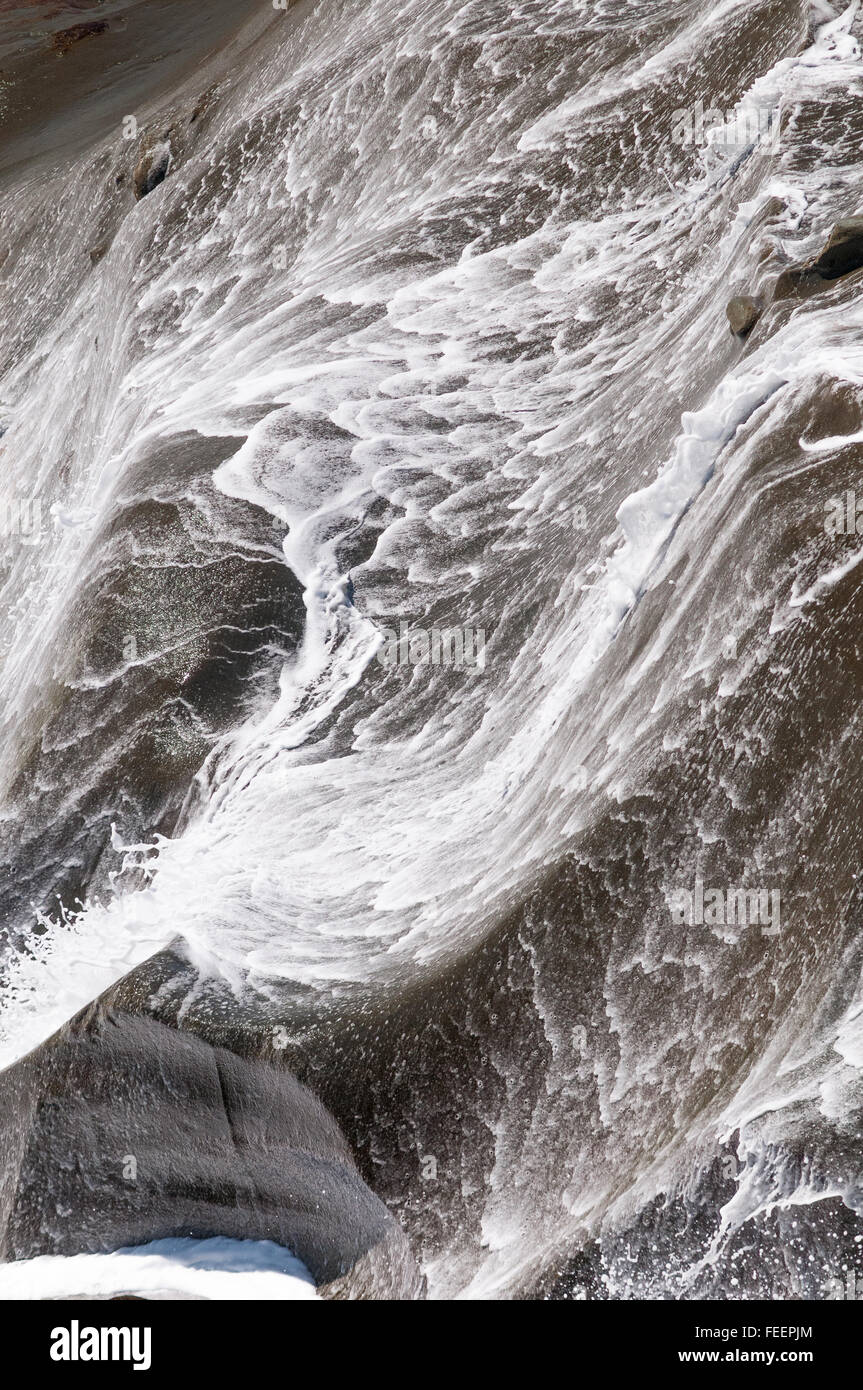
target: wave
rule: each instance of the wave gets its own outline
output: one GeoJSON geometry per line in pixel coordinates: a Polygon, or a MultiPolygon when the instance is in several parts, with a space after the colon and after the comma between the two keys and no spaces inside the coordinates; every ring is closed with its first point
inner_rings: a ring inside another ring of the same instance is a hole
{"type": "Polygon", "coordinates": [[[11,1066],[98,996],[297,1074],[339,1120],[369,1184],[403,1223],[435,1297],[818,1297],[859,1234],[861,1181],[853,1147],[860,1081],[859,839],[853,798],[859,671],[855,542],[824,529],[827,504],[853,487],[862,428],[859,275],[802,279],[838,222],[861,213],[858,99],[863,71],[859,10],[797,0],[475,3],[216,7],[211,21],[186,0],[179,34],[146,4],[105,8],[107,29],[51,54],[33,40],[12,72],[12,142],[0,169],[7,297],[0,311],[0,414],[9,533],[4,538],[0,837],[4,854],[2,1061],[11,1066]],[[741,920],[675,921],[670,898],[700,882],[724,893],[781,892],[781,932],[741,920]],[[57,88],[44,119],[14,115],[26,66],[57,88]],[[432,659],[441,632],[482,645],[483,662],[432,659]],[[111,53],[114,74],[82,117],[85,72],[111,53]],[[746,337],[728,331],[727,302],[750,298],[756,322],[746,337]]]}

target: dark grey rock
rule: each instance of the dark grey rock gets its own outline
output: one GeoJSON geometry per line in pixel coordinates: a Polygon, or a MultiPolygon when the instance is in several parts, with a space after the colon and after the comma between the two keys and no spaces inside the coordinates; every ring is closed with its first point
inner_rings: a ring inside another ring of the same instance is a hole
{"type": "Polygon", "coordinates": [[[287,1071],[259,1061],[249,1061],[150,1019],[110,1011],[97,1003],[0,1076],[0,1259],[110,1251],[167,1237],[224,1237],[273,1241],[291,1250],[306,1265],[324,1296],[340,1298],[413,1298],[423,1296],[424,1283],[398,1222],[362,1180],[340,1127],[316,1097],[287,1071]]]}
{"type": "Polygon", "coordinates": [[[818,255],[803,264],[789,266],[779,274],[774,286],[773,299],[777,301],[792,297],[807,297],[825,288],[828,283],[863,267],[863,216],[839,220],[834,226],[826,245],[818,255]]]}
{"type": "Polygon", "coordinates": [[[143,155],[136,167],[133,175],[135,198],[139,201],[153,191],[167,176],[171,163],[171,154],[169,145],[161,145],[143,155]]]}
{"type": "Polygon", "coordinates": [[[824,279],[831,280],[853,272],[863,266],[863,217],[852,217],[836,223],[825,247],[811,268],[824,279]]]}

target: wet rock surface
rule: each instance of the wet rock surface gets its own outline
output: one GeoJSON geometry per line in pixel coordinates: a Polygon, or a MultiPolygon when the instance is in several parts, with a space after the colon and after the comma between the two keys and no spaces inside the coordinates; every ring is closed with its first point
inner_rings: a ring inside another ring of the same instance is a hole
{"type": "Polygon", "coordinates": [[[0,1257],[6,1260],[107,1251],[172,1236],[219,1236],[272,1241],[290,1250],[307,1266],[323,1296],[339,1298],[414,1298],[422,1295],[423,1283],[404,1236],[394,1218],[361,1179],[339,1126],[313,1094],[286,1070],[247,1060],[153,1021],[110,1011],[97,1003],[34,1052],[0,1075],[0,1128],[5,1138],[0,1165],[0,1257]]]}
{"type": "Polygon", "coordinates": [[[863,266],[863,217],[853,217],[837,222],[825,247],[815,262],[813,269],[824,279],[831,280],[853,272],[863,266]]]}
{"type": "Polygon", "coordinates": [[[748,295],[736,297],[730,300],[726,308],[726,313],[732,333],[742,337],[748,335],[757,322],[761,315],[762,307],[758,299],[748,295]]]}
{"type": "Polygon", "coordinates": [[[0,847],[18,869],[0,882],[4,935],[30,916],[34,900],[50,908],[54,891],[69,902],[97,889],[120,863],[109,847],[111,824],[128,842],[172,831],[189,785],[221,734],[259,701],[268,701],[276,688],[279,656],[293,651],[303,629],[301,586],[279,557],[278,537],[265,516],[241,510],[214,493],[207,474],[233,444],[187,434],[143,449],[134,475],[105,523],[87,532],[88,519],[61,512],[55,534],[80,533],[93,553],[91,580],[71,601],[65,631],[75,630],[77,640],[65,642],[52,679],[31,701],[31,739],[22,747],[12,791],[29,823],[27,829],[0,827],[0,847]],[[36,884],[48,874],[54,886],[45,894],[36,884]],[[88,730],[85,739],[69,738],[71,728],[88,730]]]}
{"type": "Polygon", "coordinates": [[[788,267],[780,273],[775,283],[773,296],[774,300],[782,300],[794,296],[805,298],[826,288],[833,282],[863,267],[863,218],[853,217],[836,222],[825,246],[819,254],[802,264],[788,267]]]}
{"type": "MultiPolygon", "coordinates": [[[[173,1222],[193,1200],[218,1228],[235,1207],[249,1232],[261,1213],[234,1168],[211,1167],[213,1194],[170,1166],[241,1107],[216,1096],[210,1063],[194,1062],[195,1087],[178,1080],[179,1059],[227,1050],[267,1078],[291,1072],[339,1123],[366,1184],[399,1217],[437,1296],[531,1296],[579,1260],[594,1297],[739,1296],[738,1258],[753,1298],[783,1290],[814,1297],[860,1235],[859,1096],[847,1058],[859,1056],[861,826],[853,773],[861,736],[860,584],[853,539],[825,533],[825,504],[856,485],[861,418],[855,275],[833,282],[808,266],[859,191],[858,98],[842,90],[799,103],[792,84],[844,70],[823,51],[796,68],[812,7],[785,0],[700,27],[699,71],[684,74],[676,41],[697,16],[674,4],[635,42],[629,5],[599,30],[561,2],[557,13],[483,5],[482,35],[465,7],[373,6],[345,65],[345,14],[304,6],[295,34],[259,0],[254,22],[273,26],[185,78],[222,7],[147,2],[136,36],[112,32],[61,62],[49,49],[12,73],[11,139],[0,159],[15,172],[3,345],[16,407],[3,457],[67,514],[100,500],[86,540],[14,557],[16,643],[4,685],[4,924],[21,932],[10,1030],[39,1041],[149,950],[185,937],[102,997],[130,1043],[120,1068],[94,1039],[80,1094],[118,1155],[159,1147],[155,1209],[173,1222]],[[672,114],[724,78],[723,107],[771,72],[791,84],[780,149],[722,154],[668,140],[672,114]],[[362,665],[378,625],[405,615],[425,628],[457,621],[495,634],[486,674],[362,665]],[[765,936],[754,922],[676,920],[666,894],[698,882],[782,892],[782,932],[765,936]],[[168,834],[150,882],[119,880],[127,900],[105,912],[98,899],[120,857],[105,850],[112,824],[125,842],[168,834]],[[785,269],[790,295],[744,352],[721,320],[731,288],[765,296],[785,269]],[[163,188],[136,204],[131,177],[150,142],[169,138],[176,163],[163,188]],[[73,929],[23,936],[50,893],[91,902],[73,929]],[[765,1192],[787,1210],[776,1244],[757,1240],[765,1192]],[[156,84],[147,39],[184,50],[156,84]],[[152,1101],[162,1132],[140,1131],[128,1087],[152,1101]],[[318,641],[292,664],[304,602],[299,577],[318,641]],[[44,128],[30,112],[62,83],[66,100],[44,128]],[[147,1066],[161,1058],[187,1136],[147,1066]],[[141,1012],[175,1031],[165,1036],[121,1021],[141,1012]],[[105,57],[102,101],[91,100],[95,54],[105,57]],[[206,481],[240,453],[223,478],[233,504],[206,481]],[[86,253],[111,238],[111,252],[94,272],[86,253]],[[177,810],[193,779],[197,815],[177,810]],[[281,597],[257,599],[269,571],[281,597]]],[[[8,1229],[23,1250],[63,1236],[58,1190],[88,1241],[120,1238],[128,1200],[99,1169],[94,1220],[80,1214],[92,1152],[72,1125],[79,1072],[44,1048],[6,1114],[16,1158],[8,1229]]],[[[354,1296],[380,1246],[360,1243],[327,1291],[354,1296]]]]}
{"type": "Polygon", "coordinates": [[[135,198],[139,201],[153,191],[166,177],[171,167],[172,157],[170,143],[166,141],[144,154],[134,169],[133,180],[135,198]]]}
{"type": "Polygon", "coordinates": [[[78,24],[57,32],[53,36],[51,42],[52,49],[61,55],[68,53],[74,46],[84,40],[107,32],[109,27],[107,21],[92,21],[78,24]]]}

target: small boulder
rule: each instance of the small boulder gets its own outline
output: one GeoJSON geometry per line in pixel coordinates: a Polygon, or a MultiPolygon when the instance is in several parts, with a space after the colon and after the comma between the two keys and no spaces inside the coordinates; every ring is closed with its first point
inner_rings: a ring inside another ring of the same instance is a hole
{"type": "Polygon", "coordinates": [[[135,199],[139,201],[153,191],[166,178],[171,166],[171,146],[166,142],[143,154],[133,173],[135,199]]]}
{"type": "Polygon", "coordinates": [[[834,226],[827,243],[819,254],[803,264],[791,265],[781,272],[774,285],[773,300],[781,300],[791,297],[806,298],[824,289],[828,283],[863,267],[863,216],[839,220],[834,226]]]}
{"type": "Polygon", "coordinates": [[[292,1252],[307,1267],[323,1298],[407,1301],[425,1297],[425,1281],[397,1219],[365,1183],[338,1123],[317,1097],[286,1069],[264,1060],[250,1060],[152,1019],[115,1010],[96,1001],[28,1055],[0,1073],[0,1262],[111,1251],[171,1237],[272,1241],[292,1252]],[[136,1159],[133,1179],[124,1171],[125,1155],[136,1159]]]}
{"type": "Polygon", "coordinates": [[[756,324],[762,313],[762,306],[759,300],[751,296],[745,295],[732,298],[726,306],[726,313],[732,333],[744,338],[756,324]]]}
{"type": "Polygon", "coordinates": [[[863,217],[852,217],[837,222],[824,249],[812,267],[822,278],[829,280],[838,278],[863,267],[863,217]]]}

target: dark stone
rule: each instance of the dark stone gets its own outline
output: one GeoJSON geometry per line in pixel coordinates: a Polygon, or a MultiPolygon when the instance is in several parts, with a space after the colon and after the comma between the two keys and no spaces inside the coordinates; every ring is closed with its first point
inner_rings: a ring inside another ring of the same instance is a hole
{"type": "Polygon", "coordinates": [[[854,217],[839,221],[835,225],[826,246],[812,267],[823,279],[832,280],[852,272],[863,266],[863,217],[854,217]]]}
{"type": "Polygon", "coordinates": [[[302,1260],[325,1296],[336,1298],[414,1298],[423,1296],[424,1283],[399,1224],[361,1178],[340,1127],[312,1092],[287,1071],[260,1061],[250,1061],[150,1019],[114,1012],[96,1003],[40,1047],[0,1075],[0,1260],[109,1251],[168,1237],[223,1237],[276,1241],[302,1260]],[[136,1162],[135,1180],[123,1176],[130,1155],[136,1162]]]}
{"type": "Polygon", "coordinates": [[[805,263],[787,267],[778,277],[774,285],[773,300],[777,301],[792,297],[806,298],[823,289],[830,282],[863,267],[863,217],[856,217],[841,220],[835,224],[827,243],[819,255],[805,263]]]}
{"type": "Polygon", "coordinates": [[[155,150],[147,152],[141,159],[135,169],[133,174],[135,198],[139,201],[150,193],[166,178],[171,162],[170,148],[166,146],[161,146],[155,150]]]}
{"type": "Polygon", "coordinates": [[[726,307],[726,312],[732,333],[742,337],[747,335],[756,324],[762,313],[762,305],[758,300],[750,296],[737,296],[729,301],[726,307]]]}

